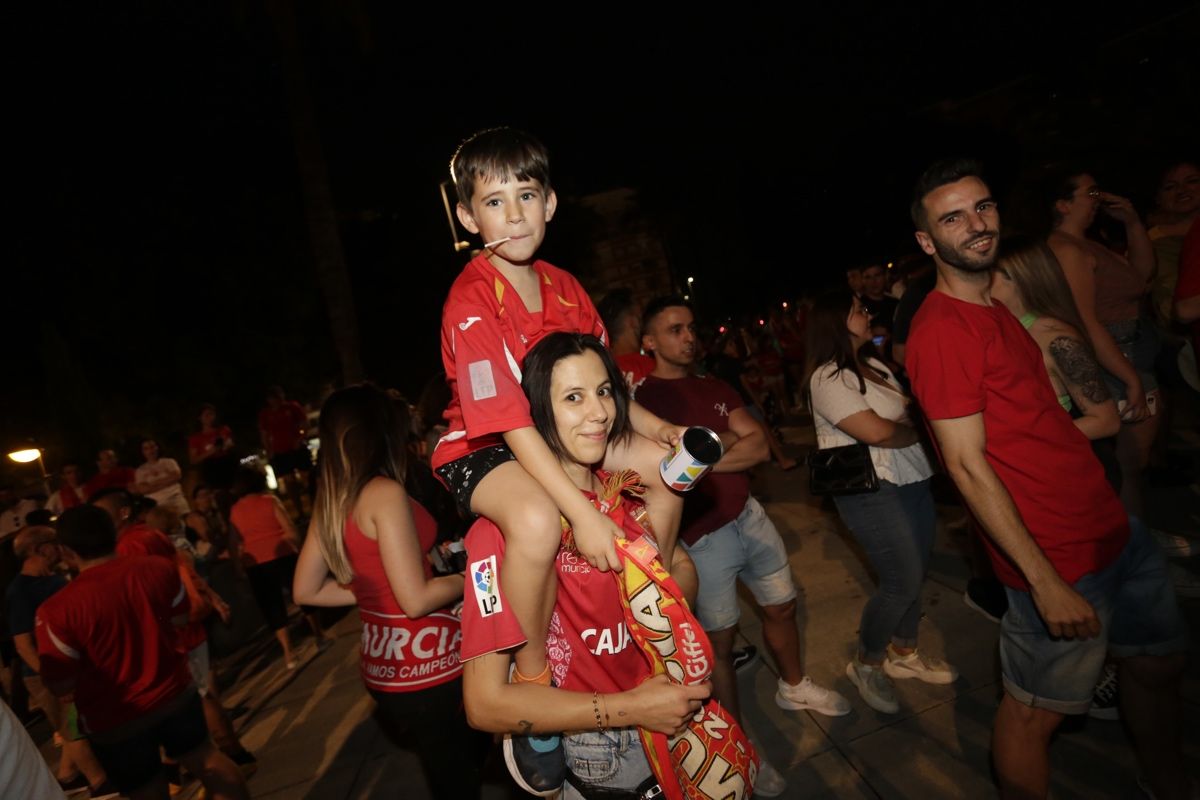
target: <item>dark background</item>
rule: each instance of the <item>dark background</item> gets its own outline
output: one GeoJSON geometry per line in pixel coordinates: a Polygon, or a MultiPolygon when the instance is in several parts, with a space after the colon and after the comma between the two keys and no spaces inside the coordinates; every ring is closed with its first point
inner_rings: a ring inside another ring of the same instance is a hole
{"type": "Polygon", "coordinates": [[[344,263],[364,375],[415,397],[439,370],[438,323],[444,292],[467,258],[453,250],[438,187],[457,142],[479,128],[503,124],[527,128],[548,143],[562,209],[550,227],[544,257],[569,269],[589,244],[572,200],[590,192],[633,186],[663,238],[676,276],[693,275],[701,313],[713,319],[758,309],[842,277],[845,266],[901,258],[914,250],[906,209],[913,176],[934,156],[962,153],[985,160],[997,197],[1005,198],[1047,163],[1075,159],[1146,210],[1161,166],[1197,144],[1197,5],[1125,3],[1117,14],[1097,4],[893,6],[883,11],[855,5],[751,17],[731,7],[658,19],[643,11],[597,5],[573,7],[557,20],[528,7],[459,8],[456,17],[393,2],[215,2],[196,4],[129,3],[125,10],[45,6],[10,25],[9,159],[12,254],[6,267],[7,365],[0,433],[6,447],[35,436],[51,469],[70,456],[89,464],[98,445],[115,446],[134,465],[138,436],[157,435],[167,454],[180,458],[200,402],[214,401],[244,444],[256,438],[253,419],[265,386],[277,383],[304,401],[344,375],[316,265],[330,263],[330,238],[313,240],[312,209],[335,221],[333,265],[344,263]]]}

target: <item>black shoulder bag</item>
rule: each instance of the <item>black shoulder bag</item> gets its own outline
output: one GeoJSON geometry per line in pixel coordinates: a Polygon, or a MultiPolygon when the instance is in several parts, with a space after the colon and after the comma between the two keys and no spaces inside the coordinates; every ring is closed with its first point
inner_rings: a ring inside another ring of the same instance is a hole
{"type": "Polygon", "coordinates": [[[879,489],[879,481],[872,462],[868,445],[861,443],[811,451],[806,459],[809,469],[809,491],[815,495],[842,495],[874,492],[879,489]]]}
{"type": "MultiPolygon", "coordinates": [[[[815,495],[842,495],[868,493],[879,490],[879,482],[871,458],[869,446],[860,442],[848,445],[811,451],[806,459],[809,470],[809,492],[815,495]]],[[[808,392],[809,408],[813,409],[811,392],[808,392]]]]}

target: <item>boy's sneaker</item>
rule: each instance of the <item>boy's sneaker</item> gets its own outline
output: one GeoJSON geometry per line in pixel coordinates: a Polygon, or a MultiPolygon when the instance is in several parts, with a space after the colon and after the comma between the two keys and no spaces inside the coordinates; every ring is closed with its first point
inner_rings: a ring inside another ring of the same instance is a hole
{"type": "Polygon", "coordinates": [[[511,776],[520,788],[532,795],[540,797],[550,797],[555,795],[566,781],[567,767],[561,737],[556,735],[546,736],[521,736],[505,735],[502,746],[505,763],[511,776]]]}
{"type": "Polygon", "coordinates": [[[847,664],[846,675],[858,689],[863,701],[869,706],[879,712],[893,714],[899,712],[899,705],[891,682],[880,667],[863,664],[856,659],[847,664]]]}
{"type": "Polygon", "coordinates": [[[850,712],[852,706],[844,697],[835,691],[821,687],[814,683],[809,676],[805,676],[799,684],[791,685],[780,679],[777,684],[776,703],[782,708],[790,710],[799,710],[810,709],[827,716],[841,716],[850,712]]]}
{"type": "Polygon", "coordinates": [[[173,762],[162,764],[167,777],[169,794],[172,798],[178,795],[183,791],[183,784],[182,769],[178,763],[173,762]]]}
{"type": "Polygon", "coordinates": [[[123,796],[121,794],[107,779],[101,786],[90,789],[90,800],[115,800],[123,796]]]}
{"type": "Polygon", "coordinates": [[[993,579],[970,578],[967,583],[963,598],[965,604],[990,620],[998,624],[1007,610],[1007,596],[1002,584],[993,579]]]}
{"type": "Polygon", "coordinates": [[[1105,664],[1100,678],[1094,689],[1093,699],[1087,715],[1093,718],[1111,721],[1120,720],[1120,714],[1118,700],[1118,689],[1119,685],[1117,669],[1113,663],[1105,664]]]}
{"type": "Polygon", "coordinates": [[[241,751],[228,754],[229,758],[238,766],[244,778],[247,779],[254,775],[257,770],[258,765],[256,757],[247,750],[243,749],[241,751]]]}
{"type": "Polygon", "coordinates": [[[62,792],[68,796],[79,794],[86,791],[90,788],[88,780],[81,772],[77,772],[72,778],[66,779],[58,778],[58,783],[62,792]]]}
{"type": "Polygon", "coordinates": [[[892,679],[909,679],[914,678],[930,684],[944,685],[952,683],[958,678],[959,674],[957,669],[943,660],[922,654],[917,650],[902,656],[896,653],[889,643],[886,657],[883,663],[883,671],[892,679]]]}
{"type": "Polygon", "coordinates": [[[737,648],[732,651],[732,661],[735,672],[740,672],[746,667],[755,661],[757,657],[757,648],[753,645],[748,645],[744,648],[737,648]]]}
{"type": "Polygon", "coordinates": [[[753,789],[753,795],[757,797],[774,797],[782,794],[787,787],[786,779],[760,754],[760,762],[753,789]]]}

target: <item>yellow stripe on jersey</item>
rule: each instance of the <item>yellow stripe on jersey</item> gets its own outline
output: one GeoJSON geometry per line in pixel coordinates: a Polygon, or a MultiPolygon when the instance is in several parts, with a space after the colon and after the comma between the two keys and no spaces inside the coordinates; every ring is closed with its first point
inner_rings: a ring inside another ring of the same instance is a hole
{"type": "Polygon", "coordinates": [[[503,297],[505,290],[504,284],[502,282],[499,277],[494,277],[494,291],[498,302],[500,306],[500,310],[498,316],[504,313],[503,297]]]}

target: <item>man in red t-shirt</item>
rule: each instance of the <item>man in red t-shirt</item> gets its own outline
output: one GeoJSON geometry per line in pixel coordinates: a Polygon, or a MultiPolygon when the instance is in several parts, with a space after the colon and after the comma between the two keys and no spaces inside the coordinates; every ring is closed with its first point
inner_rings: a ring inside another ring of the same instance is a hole
{"type": "MultiPolygon", "coordinates": [[[[851,711],[848,701],[837,693],[819,686],[804,674],[796,624],[796,589],[782,538],[758,501],[750,493],[746,470],[768,459],[768,448],[762,426],[747,412],[737,391],[719,379],[691,374],[697,354],[694,318],[689,304],[680,297],[663,297],[650,301],[643,315],[643,348],[654,355],[656,367],[637,390],[637,400],[650,411],[691,426],[703,426],[718,434],[725,449],[721,460],[686,494],[679,537],[694,562],[700,583],[694,611],[711,640],[714,652],[713,695],[740,721],[740,711],[732,653],[740,610],[736,584],[740,579],[753,594],[763,613],[764,638],[779,670],[776,703],[783,708],[793,710],[810,709],[826,715],[841,716],[851,711]]],[[[782,792],[782,779],[763,761],[763,772],[773,777],[782,792]]]]}
{"type": "Polygon", "coordinates": [[[307,447],[305,439],[307,416],[302,406],[294,400],[288,399],[280,386],[272,386],[265,396],[265,405],[259,412],[258,425],[263,446],[280,487],[281,494],[290,494],[289,484],[297,473],[306,476],[312,469],[311,453],[307,447]]]}
{"type": "Polygon", "coordinates": [[[136,476],[134,470],[128,467],[119,465],[117,457],[114,451],[109,449],[99,451],[97,459],[98,473],[86,482],[83,488],[84,498],[88,498],[102,490],[112,488],[127,489],[136,483],[136,476]]]}
{"type": "Polygon", "coordinates": [[[642,353],[641,318],[643,309],[627,286],[609,291],[597,304],[597,309],[610,336],[609,346],[632,395],[656,366],[653,357],[642,353]]]}
{"type": "Polygon", "coordinates": [[[212,798],[249,798],[246,785],[236,765],[210,743],[201,706],[183,654],[177,651],[175,627],[187,622],[188,599],[175,565],[165,559],[148,556],[115,557],[116,529],[107,511],[89,504],[67,510],[58,520],[58,538],[67,562],[79,570],[80,576],[37,608],[35,631],[44,684],[57,696],[76,702],[81,727],[89,734],[94,751],[114,785],[133,800],[168,798],[166,779],[161,767],[159,749],[183,763],[203,784],[212,798]]]}
{"type": "Polygon", "coordinates": [[[1005,585],[1010,607],[1001,623],[1000,654],[1005,692],[995,719],[992,754],[1004,796],[1044,797],[1049,785],[1048,741],[1065,714],[1086,713],[1107,652],[1120,659],[1121,712],[1134,737],[1141,765],[1157,797],[1186,797],[1187,786],[1179,744],[1179,684],[1188,640],[1160,550],[1138,522],[1127,517],[1088,441],[1058,404],[1037,345],[1013,315],[990,299],[991,270],[999,244],[998,208],[974,161],[950,160],[932,165],[916,183],[911,211],[919,245],[937,263],[938,281],[914,318],[905,358],[913,389],[932,428],[944,464],[985,533],[996,574],[1005,585]]]}
{"type": "MultiPolygon", "coordinates": [[[[1200,373],[1200,221],[1194,221],[1185,236],[1180,257],[1179,273],[1174,295],[1174,307],[1176,316],[1179,321],[1190,326],[1196,370],[1200,373]]],[[[1200,390],[1200,386],[1193,385],[1193,388],[1200,390]]]]}
{"type": "Polygon", "coordinates": [[[80,466],[74,462],[66,462],[61,468],[61,485],[48,499],[45,507],[56,517],[67,509],[84,503],[86,498],[81,479],[80,466]]]}

